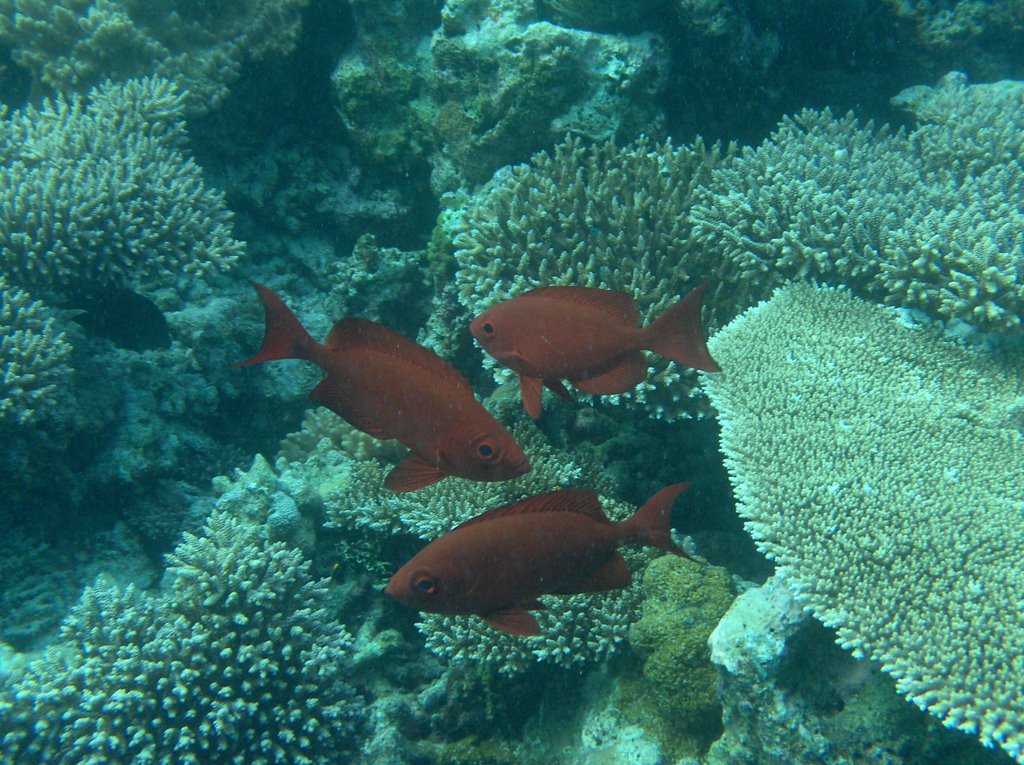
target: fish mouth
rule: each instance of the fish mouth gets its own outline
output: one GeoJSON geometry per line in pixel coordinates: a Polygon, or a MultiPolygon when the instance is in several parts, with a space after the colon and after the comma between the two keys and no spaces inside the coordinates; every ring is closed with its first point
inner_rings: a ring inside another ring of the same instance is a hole
{"type": "Polygon", "coordinates": [[[522,460],[511,468],[511,477],[517,477],[526,473],[532,468],[527,458],[525,456],[522,460]]]}

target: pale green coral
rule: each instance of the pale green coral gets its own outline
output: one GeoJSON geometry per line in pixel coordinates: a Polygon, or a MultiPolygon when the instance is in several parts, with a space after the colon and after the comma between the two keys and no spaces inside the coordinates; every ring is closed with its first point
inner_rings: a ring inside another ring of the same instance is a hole
{"type": "MultiPolygon", "coordinates": [[[[720,149],[699,142],[683,148],[642,138],[621,148],[609,142],[587,147],[579,139],[570,138],[556,146],[552,153],[540,152],[528,164],[504,168],[456,214],[444,222],[450,228],[458,268],[456,279],[459,299],[468,316],[474,316],[494,304],[538,286],[574,285],[626,291],[634,298],[645,323],[655,319],[699,282],[716,276],[705,266],[692,264],[687,252],[690,227],[687,212],[696,189],[724,159],[720,149]]],[[[620,399],[635,402],[651,414],[670,420],[694,411],[698,407],[690,400],[692,375],[679,372],[672,362],[652,357],[650,378],[620,399]]]]}
{"type": "Polygon", "coordinates": [[[1024,168],[1024,87],[1019,83],[968,87],[962,74],[945,77],[935,96],[907,101],[922,104],[919,126],[909,133],[860,124],[852,114],[837,119],[828,111],[807,110],[786,119],[762,146],[745,150],[735,163],[716,169],[691,210],[699,262],[719,261],[722,284],[738,295],[738,308],[753,303],[787,280],[811,278],[850,286],[865,296],[892,304],[921,309],[938,318],[962,320],[983,330],[1020,331],[1024,313],[1024,168]]]}
{"type": "Polygon", "coordinates": [[[774,560],[781,576],[854,655],[875,658],[896,680],[900,692],[950,726],[975,735],[1024,763],[1024,651],[1020,606],[1024,599],[1024,486],[1019,479],[1024,468],[1024,370],[1019,357],[957,346],[937,336],[934,328],[909,325],[892,311],[858,300],[846,292],[794,283],[739,318],[712,338],[711,349],[725,371],[705,377],[706,388],[722,420],[721,440],[741,516],[762,550],[774,560]]]}
{"type": "Polygon", "coordinates": [[[231,266],[244,247],[231,236],[231,216],[220,193],[206,186],[200,169],[187,154],[182,94],[167,79],[149,78],[99,86],[86,97],[71,95],[19,110],[0,123],[0,274],[5,274],[12,285],[29,290],[43,300],[59,302],[77,291],[102,284],[128,286],[143,292],[169,286],[185,291],[190,281],[231,266]]]}
{"type": "Polygon", "coordinates": [[[695,751],[706,748],[720,731],[721,707],[717,692],[719,681],[718,673],[711,662],[708,639],[734,598],[732,579],[725,569],[670,555],[663,555],[650,562],[644,574],[642,614],[629,630],[629,645],[643,660],[642,680],[632,689],[632,715],[654,717],[661,725],[654,726],[675,739],[674,745],[695,751]]]}
{"type": "Polygon", "coordinates": [[[165,593],[154,595],[100,581],[86,591],[62,628],[61,640],[14,678],[0,694],[0,762],[22,765],[35,762],[90,763],[284,763],[330,763],[350,744],[357,707],[351,690],[342,678],[349,661],[351,638],[327,609],[327,581],[314,579],[301,553],[282,544],[267,542],[262,527],[217,511],[209,519],[203,535],[187,535],[170,559],[165,593]]]}
{"type": "Polygon", "coordinates": [[[190,114],[204,113],[225,99],[229,87],[239,76],[243,64],[292,51],[301,29],[301,11],[309,0],[240,0],[236,2],[196,2],[192,0],[174,0],[157,4],[141,0],[0,0],[0,41],[12,51],[13,60],[33,73],[37,95],[83,92],[107,80],[156,75],[175,81],[185,94],[190,114]]]}
{"type": "Polygon", "coordinates": [[[23,290],[10,288],[0,275],[0,425],[24,426],[46,420],[61,419],[71,411],[73,399],[73,369],[71,365],[72,348],[57,318],[40,301],[35,301],[23,290]]]}

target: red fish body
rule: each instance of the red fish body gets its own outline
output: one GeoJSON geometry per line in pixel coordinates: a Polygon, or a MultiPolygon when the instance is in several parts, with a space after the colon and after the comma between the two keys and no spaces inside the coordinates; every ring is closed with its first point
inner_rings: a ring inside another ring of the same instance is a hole
{"type": "Polygon", "coordinates": [[[570,489],[546,493],[488,511],[445,534],[418,553],[392,577],[384,592],[399,602],[422,611],[446,614],[476,614],[496,629],[519,635],[539,634],[539,625],[527,611],[544,607],[535,600],[540,595],[607,591],[629,586],[631,575],[617,548],[625,544],[647,544],[684,556],[671,540],[669,526],[673,501],[689,484],[675,484],[660,491],[628,520],[616,523],[606,518],[597,495],[589,489],[570,489]]]}
{"type": "Polygon", "coordinates": [[[522,399],[527,412],[535,419],[540,416],[543,385],[564,398],[571,398],[561,381],[565,380],[584,392],[599,395],[626,392],[647,377],[647,363],[643,351],[649,350],[684,365],[707,371],[721,370],[707,349],[700,323],[700,299],[706,284],[697,287],[648,327],[639,327],[639,315],[632,300],[626,293],[583,287],[541,287],[492,307],[471,322],[471,333],[488,353],[519,374],[522,399]]]}
{"type": "Polygon", "coordinates": [[[390,473],[384,485],[396,491],[410,491],[427,486],[451,475],[482,481],[509,480],[531,469],[523,451],[508,432],[476,400],[469,384],[452,366],[432,352],[380,324],[360,318],[346,318],[334,325],[325,343],[316,342],[277,295],[263,285],[253,284],[265,308],[266,328],[263,344],[257,355],[234,366],[244,366],[280,359],[303,359],[317,364],[326,375],[310,394],[310,399],[331,409],[360,430],[380,439],[395,438],[409,448],[412,454],[390,473]]]}

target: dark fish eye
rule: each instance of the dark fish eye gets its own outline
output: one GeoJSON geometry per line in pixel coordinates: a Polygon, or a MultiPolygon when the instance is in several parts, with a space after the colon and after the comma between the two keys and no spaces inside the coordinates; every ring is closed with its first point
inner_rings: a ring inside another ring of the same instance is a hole
{"type": "Polygon", "coordinates": [[[475,444],[476,457],[484,462],[492,462],[497,459],[499,453],[495,444],[490,440],[483,440],[475,444]]]}
{"type": "Polygon", "coordinates": [[[493,324],[489,322],[485,322],[482,326],[483,332],[488,335],[494,335],[494,328],[493,324]]]}
{"type": "Polygon", "coordinates": [[[412,589],[421,594],[431,595],[436,593],[438,588],[436,579],[429,575],[425,574],[421,574],[413,578],[412,583],[412,589]]]}

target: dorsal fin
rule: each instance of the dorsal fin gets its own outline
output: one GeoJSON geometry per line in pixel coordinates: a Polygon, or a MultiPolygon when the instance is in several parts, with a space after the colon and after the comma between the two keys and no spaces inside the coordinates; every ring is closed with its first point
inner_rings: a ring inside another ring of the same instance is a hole
{"type": "Polygon", "coordinates": [[[530,513],[563,512],[578,513],[601,523],[611,523],[604,512],[597,494],[592,489],[578,488],[570,488],[540,494],[489,510],[461,524],[458,528],[503,517],[530,513]]]}
{"type": "Polygon", "coordinates": [[[434,378],[447,380],[472,396],[472,388],[462,375],[451,365],[432,351],[383,325],[364,318],[356,317],[347,317],[337,322],[328,335],[325,344],[337,350],[366,349],[390,356],[410,364],[434,378]]]}
{"type": "Polygon", "coordinates": [[[633,328],[639,325],[640,316],[631,296],[624,292],[585,287],[565,286],[550,286],[536,288],[520,296],[519,299],[527,300],[539,298],[557,300],[597,309],[633,328]]]}

